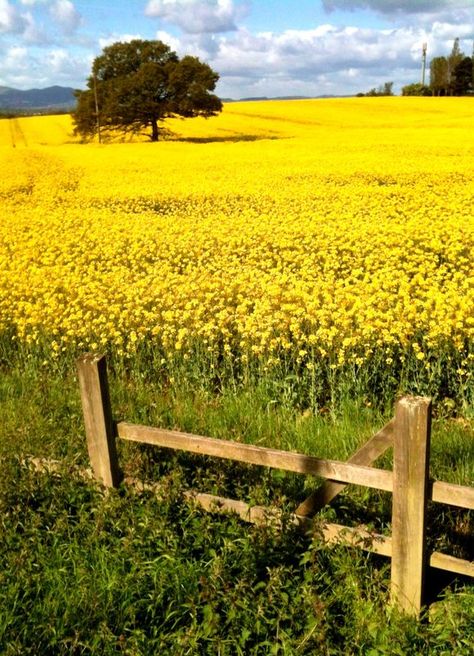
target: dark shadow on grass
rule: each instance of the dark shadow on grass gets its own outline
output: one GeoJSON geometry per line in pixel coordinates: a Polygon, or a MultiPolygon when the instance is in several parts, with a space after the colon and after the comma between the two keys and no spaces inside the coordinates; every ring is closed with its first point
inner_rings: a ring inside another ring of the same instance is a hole
{"type": "Polygon", "coordinates": [[[469,577],[464,577],[450,572],[428,567],[427,569],[426,576],[424,598],[424,603],[428,606],[435,602],[442,600],[448,589],[455,590],[456,585],[464,581],[468,582],[469,577]]]}
{"type": "Polygon", "coordinates": [[[265,136],[242,134],[243,135],[227,136],[201,137],[181,137],[175,136],[167,138],[168,141],[172,141],[197,144],[216,143],[224,143],[228,142],[232,143],[245,142],[251,142],[263,140],[277,140],[281,137],[271,136],[265,136]]]}

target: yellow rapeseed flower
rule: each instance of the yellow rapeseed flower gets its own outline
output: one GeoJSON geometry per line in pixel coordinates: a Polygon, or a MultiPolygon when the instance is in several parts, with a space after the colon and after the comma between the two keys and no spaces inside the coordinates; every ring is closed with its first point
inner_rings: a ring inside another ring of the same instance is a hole
{"type": "Polygon", "coordinates": [[[95,349],[109,345],[119,353],[133,353],[142,343],[156,344],[167,359],[178,351],[187,357],[197,345],[211,355],[260,360],[269,367],[290,354],[310,371],[316,358],[326,359],[334,367],[349,362],[360,365],[378,353],[389,366],[396,354],[412,353],[420,360],[447,347],[464,355],[463,368],[472,368],[472,354],[466,354],[474,338],[473,214],[474,175],[470,155],[473,145],[471,100],[467,98],[391,98],[369,99],[347,99],[228,104],[220,116],[207,120],[167,121],[176,138],[157,143],[75,144],[69,116],[18,118],[13,131],[7,119],[0,122],[2,220],[0,224],[0,331],[30,346],[47,340],[54,355],[71,348],[95,349]]]}

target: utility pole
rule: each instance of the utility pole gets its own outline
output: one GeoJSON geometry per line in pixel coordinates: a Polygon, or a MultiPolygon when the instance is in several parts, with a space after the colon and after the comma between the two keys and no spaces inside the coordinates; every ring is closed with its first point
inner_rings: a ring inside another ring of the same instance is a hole
{"type": "Polygon", "coordinates": [[[421,83],[424,87],[425,85],[425,81],[426,63],[427,47],[427,43],[423,43],[422,46],[422,76],[421,83]]]}
{"type": "Polygon", "coordinates": [[[97,90],[97,80],[95,72],[94,72],[93,76],[94,86],[94,97],[95,105],[96,119],[98,138],[99,143],[101,143],[101,128],[99,110],[97,90]]]}

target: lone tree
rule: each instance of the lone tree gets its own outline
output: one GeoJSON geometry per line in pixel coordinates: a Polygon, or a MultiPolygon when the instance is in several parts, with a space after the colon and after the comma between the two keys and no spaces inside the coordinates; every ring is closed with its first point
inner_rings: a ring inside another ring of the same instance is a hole
{"type": "Polygon", "coordinates": [[[207,117],[215,115],[223,109],[219,98],[212,93],[220,76],[196,57],[186,56],[181,59],[165,44],[159,41],[136,40],[126,43],[117,42],[105,48],[100,56],[95,58],[85,91],[76,91],[77,107],[73,116],[75,133],[88,139],[103,131],[116,131],[138,133],[144,129],[149,131],[151,141],[158,141],[160,129],[158,123],[168,117],[176,116],[189,117],[202,116],[207,117]]]}

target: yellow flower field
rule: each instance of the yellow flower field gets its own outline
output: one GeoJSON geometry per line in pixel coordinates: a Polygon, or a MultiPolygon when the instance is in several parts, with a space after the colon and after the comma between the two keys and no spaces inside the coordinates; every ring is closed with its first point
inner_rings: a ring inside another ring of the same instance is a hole
{"type": "Polygon", "coordinates": [[[347,362],[361,364],[378,353],[389,367],[394,358],[409,352],[419,360],[447,349],[459,353],[459,377],[470,377],[474,333],[473,208],[474,186],[474,115],[470,98],[351,98],[330,100],[232,103],[217,118],[166,122],[173,134],[157,144],[144,143],[80,144],[73,136],[69,116],[23,118],[0,121],[1,195],[0,252],[0,331],[25,344],[47,343],[52,354],[73,348],[94,349],[109,346],[119,353],[131,353],[146,340],[167,355],[187,354],[197,343],[212,353],[272,363],[286,353],[310,368],[321,358],[337,366],[347,362]]]}

